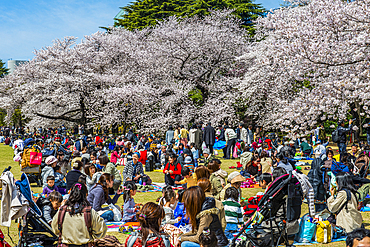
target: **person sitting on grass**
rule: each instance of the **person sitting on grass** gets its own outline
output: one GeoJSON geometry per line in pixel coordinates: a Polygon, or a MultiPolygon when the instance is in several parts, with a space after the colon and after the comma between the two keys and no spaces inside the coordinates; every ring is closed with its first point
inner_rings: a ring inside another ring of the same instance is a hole
{"type": "Polygon", "coordinates": [[[172,190],[167,190],[164,196],[166,203],[163,207],[165,214],[165,216],[163,220],[162,221],[162,225],[169,224],[174,224],[178,223],[181,219],[181,217],[175,218],[174,215],[174,210],[169,206],[172,204],[176,204],[176,193],[172,190]]]}
{"type": "Polygon", "coordinates": [[[160,232],[161,222],[165,215],[163,208],[159,205],[152,202],[148,202],[143,206],[141,210],[136,213],[136,217],[140,224],[140,230],[134,232],[127,238],[125,243],[125,247],[130,247],[151,246],[166,247],[170,246],[170,241],[168,236],[160,232]]]}
{"type": "Polygon", "coordinates": [[[50,175],[51,176],[55,177],[54,169],[53,169],[56,165],[58,161],[58,159],[53,156],[50,156],[46,158],[45,162],[46,166],[42,169],[41,175],[43,183],[43,187],[46,187],[47,185],[47,179],[50,175]]]}
{"type": "Polygon", "coordinates": [[[211,192],[214,198],[218,199],[220,198],[220,194],[222,190],[226,185],[225,179],[228,175],[229,174],[225,171],[221,169],[221,161],[218,159],[213,159],[208,165],[208,169],[211,173],[211,174],[209,179],[212,185],[212,187],[211,192]]]}
{"type": "Polygon", "coordinates": [[[261,174],[261,175],[259,179],[259,185],[262,189],[266,189],[266,191],[268,187],[272,182],[272,175],[269,173],[265,173],[261,174]]]}
{"type": "Polygon", "coordinates": [[[362,228],[358,228],[347,234],[346,242],[346,246],[349,247],[369,247],[370,245],[370,230],[362,228]]]}
{"type": "Polygon", "coordinates": [[[209,229],[210,228],[205,228],[202,232],[202,233],[199,238],[200,246],[201,247],[212,247],[217,246],[217,238],[214,232],[209,229]]]}
{"type": "Polygon", "coordinates": [[[46,180],[47,180],[47,184],[46,187],[44,187],[42,194],[46,196],[49,196],[50,193],[54,191],[56,191],[64,195],[66,194],[66,189],[55,186],[55,177],[53,176],[48,176],[46,180]]]}
{"type": "Polygon", "coordinates": [[[187,187],[196,186],[197,181],[196,180],[193,175],[190,169],[188,169],[190,168],[185,166],[185,167],[182,168],[181,173],[184,178],[183,180],[179,181],[175,181],[175,184],[180,184],[178,185],[185,184],[187,185],[187,187]]]}
{"type": "Polygon", "coordinates": [[[122,219],[123,222],[135,222],[137,221],[136,214],[137,208],[136,210],[135,202],[133,196],[135,196],[137,191],[137,187],[135,183],[132,181],[127,181],[126,184],[123,195],[123,199],[124,203],[123,209],[124,213],[122,219]]]}
{"type": "Polygon", "coordinates": [[[57,237],[61,233],[61,242],[63,246],[67,245],[72,246],[90,246],[90,244],[94,242],[94,239],[101,239],[105,237],[107,231],[107,227],[103,219],[90,205],[86,198],[87,194],[87,190],[85,184],[75,183],[71,188],[70,195],[65,204],[59,209],[58,213],[54,216],[51,224],[53,232],[57,237]],[[85,219],[87,211],[90,211],[91,221],[91,229],[88,229],[85,219]],[[61,212],[64,212],[64,219],[60,222],[60,216],[61,212]]]}
{"type": "Polygon", "coordinates": [[[55,180],[55,186],[62,188],[65,188],[66,186],[66,182],[64,181],[64,177],[66,177],[62,174],[61,170],[61,166],[57,164],[54,168],[55,180]]]}
{"type": "Polygon", "coordinates": [[[57,212],[62,203],[63,199],[62,195],[58,192],[56,191],[52,191],[47,198],[41,197],[38,199],[36,203],[39,207],[42,212],[44,218],[49,225],[52,221],[54,216],[57,212]]]}
{"type": "Polygon", "coordinates": [[[238,202],[239,196],[239,192],[235,187],[231,187],[226,190],[225,195],[225,200],[222,202],[224,206],[226,219],[226,223],[227,223],[225,231],[225,235],[229,240],[234,238],[233,233],[236,233],[238,230],[238,224],[243,224],[243,214],[241,206],[238,202]]]}
{"type": "Polygon", "coordinates": [[[95,211],[104,219],[107,221],[112,221],[114,217],[114,213],[106,208],[102,208],[103,204],[107,203],[108,204],[116,204],[119,198],[122,193],[122,190],[118,190],[113,198],[113,200],[109,195],[109,188],[113,187],[114,180],[112,175],[105,173],[100,176],[98,183],[93,186],[90,190],[87,197],[87,200],[95,211]]]}

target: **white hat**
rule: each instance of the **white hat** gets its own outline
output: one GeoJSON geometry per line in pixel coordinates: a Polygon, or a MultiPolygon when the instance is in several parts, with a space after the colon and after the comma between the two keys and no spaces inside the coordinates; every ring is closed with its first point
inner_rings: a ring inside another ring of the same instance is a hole
{"type": "Polygon", "coordinates": [[[45,163],[48,165],[50,165],[56,162],[58,162],[58,159],[57,158],[53,156],[50,156],[46,158],[45,163]]]}
{"type": "Polygon", "coordinates": [[[242,182],[246,181],[246,178],[241,175],[240,172],[236,171],[235,171],[231,173],[230,173],[227,180],[230,183],[242,182]]]}

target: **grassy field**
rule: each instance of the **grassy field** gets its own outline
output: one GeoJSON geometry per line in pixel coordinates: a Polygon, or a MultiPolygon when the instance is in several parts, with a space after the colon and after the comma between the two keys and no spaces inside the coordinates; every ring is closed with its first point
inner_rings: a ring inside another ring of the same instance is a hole
{"type": "MultiPolygon", "coordinates": [[[[15,179],[20,179],[21,173],[20,168],[17,163],[12,160],[13,154],[13,150],[8,146],[1,144],[0,147],[0,171],[2,172],[7,166],[12,166],[11,170],[14,175],[15,179]]],[[[136,203],[145,203],[151,201],[155,201],[161,194],[159,191],[154,193],[137,193],[134,198],[136,203]]],[[[230,173],[236,169],[229,169],[230,166],[236,166],[236,160],[226,160],[222,159],[222,169],[223,169],[230,173]]],[[[242,189],[243,197],[247,198],[254,195],[258,192],[263,190],[262,189],[256,188],[250,188],[246,189],[242,189]]],[[[18,236],[17,223],[13,222],[10,228],[10,235],[16,244],[18,240],[18,236]]],[[[164,180],[163,173],[155,172],[148,172],[147,174],[151,177],[154,182],[163,182],[164,180]]],[[[128,236],[124,234],[110,232],[109,235],[113,235],[117,237],[123,243],[128,236]]],[[[313,246],[328,246],[332,247],[337,246],[345,246],[345,242],[340,242],[336,243],[324,244],[322,245],[318,244],[313,246]]],[[[364,219],[364,223],[367,227],[370,222],[370,213],[362,213],[364,219]]],[[[302,209],[302,215],[308,213],[308,208],[306,204],[303,204],[302,209]]],[[[34,193],[39,193],[43,190],[39,187],[34,187],[33,185],[32,189],[34,193]]],[[[4,234],[7,235],[7,231],[6,227],[0,227],[4,234]]],[[[123,205],[122,197],[118,201],[117,205],[123,205]]],[[[5,236],[5,238],[10,244],[11,242],[8,236],[5,236]]],[[[123,167],[118,167],[122,173],[123,167]]],[[[302,170],[307,174],[309,170],[302,170]]]]}

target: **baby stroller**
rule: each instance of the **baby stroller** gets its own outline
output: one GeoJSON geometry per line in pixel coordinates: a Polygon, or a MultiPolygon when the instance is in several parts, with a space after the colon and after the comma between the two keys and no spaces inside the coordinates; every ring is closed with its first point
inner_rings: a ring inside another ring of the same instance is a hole
{"type": "Polygon", "coordinates": [[[19,238],[18,247],[25,247],[37,243],[45,247],[52,247],[57,245],[58,238],[53,232],[51,226],[43,219],[41,211],[33,200],[29,182],[28,178],[25,173],[22,173],[21,180],[16,182],[17,189],[22,193],[29,203],[29,209],[27,214],[22,217],[18,223],[19,238]]]}
{"type": "Polygon", "coordinates": [[[249,247],[253,246],[257,247],[276,246],[283,243],[287,246],[290,246],[288,241],[287,226],[289,223],[295,221],[300,218],[301,211],[301,207],[303,196],[301,187],[297,179],[290,173],[277,178],[270,186],[258,204],[258,209],[254,214],[245,224],[236,236],[235,236],[230,245],[232,247],[249,247]],[[237,242],[237,240],[242,235],[245,237],[241,240],[237,242]],[[287,206],[282,206],[286,203],[287,206]]]}

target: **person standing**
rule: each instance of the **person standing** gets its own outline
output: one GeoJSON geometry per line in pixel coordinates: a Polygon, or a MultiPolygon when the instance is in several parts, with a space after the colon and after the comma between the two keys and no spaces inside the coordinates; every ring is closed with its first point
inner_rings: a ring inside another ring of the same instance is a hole
{"type": "Polygon", "coordinates": [[[237,136],[234,130],[228,126],[225,126],[225,137],[227,150],[226,151],[226,158],[224,159],[230,159],[230,154],[232,157],[232,153],[236,143],[237,137],[237,136]]]}
{"type": "Polygon", "coordinates": [[[189,132],[187,129],[185,129],[184,125],[181,125],[181,127],[180,134],[181,138],[180,142],[183,143],[184,147],[187,147],[189,132]]]}
{"type": "Polygon", "coordinates": [[[195,149],[199,150],[198,151],[198,156],[200,151],[201,153],[203,138],[202,126],[200,123],[197,127],[197,129],[195,135],[195,149]]]}
{"type": "Polygon", "coordinates": [[[249,125],[247,131],[247,144],[251,145],[254,141],[254,134],[252,129],[252,125],[249,125]]]}
{"type": "Polygon", "coordinates": [[[205,143],[207,147],[210,151],[211,154],[213,154],[213,146],[215,142],[215,129],[212,127],[210,122],[208,122],[206,127],[204,129],[203,140],[205,143]]]}
{"type": "Polygon", "coordinates": [[[167,132],[166,133],[166,141],[167,145],[171,145],[172,142],[174,138],[174,131],[172,126],[169,126],[169,128],[167,132]]]}
{"type": "Polygon", "coordinates": [[[240,123],[239,126],[240,132],[240,136],[239,140],[240,138],[245,144],[247,143],[248,135],[248,131],[244,128],[243,123],[240,123]]]}
{"type": "Polygon", "coordinates": [[[337,144],[339,149],[340,156],[342,157],[342,155],[346,153],[346,148],[347,134],[352,128],[352,120],[353,119],[349,120],[349,124],[348,128],[345,128],[344,125],[344,120],[339,121],[338,126],[338,130],[339,140],[337,144]]]}
{"type": "Polygon", "coordinates": [[[189,132],[189,142],[191,143],[195,143],[196,141],[196,136],[197,126],[194,124],[193,124],[189,132]]]}

